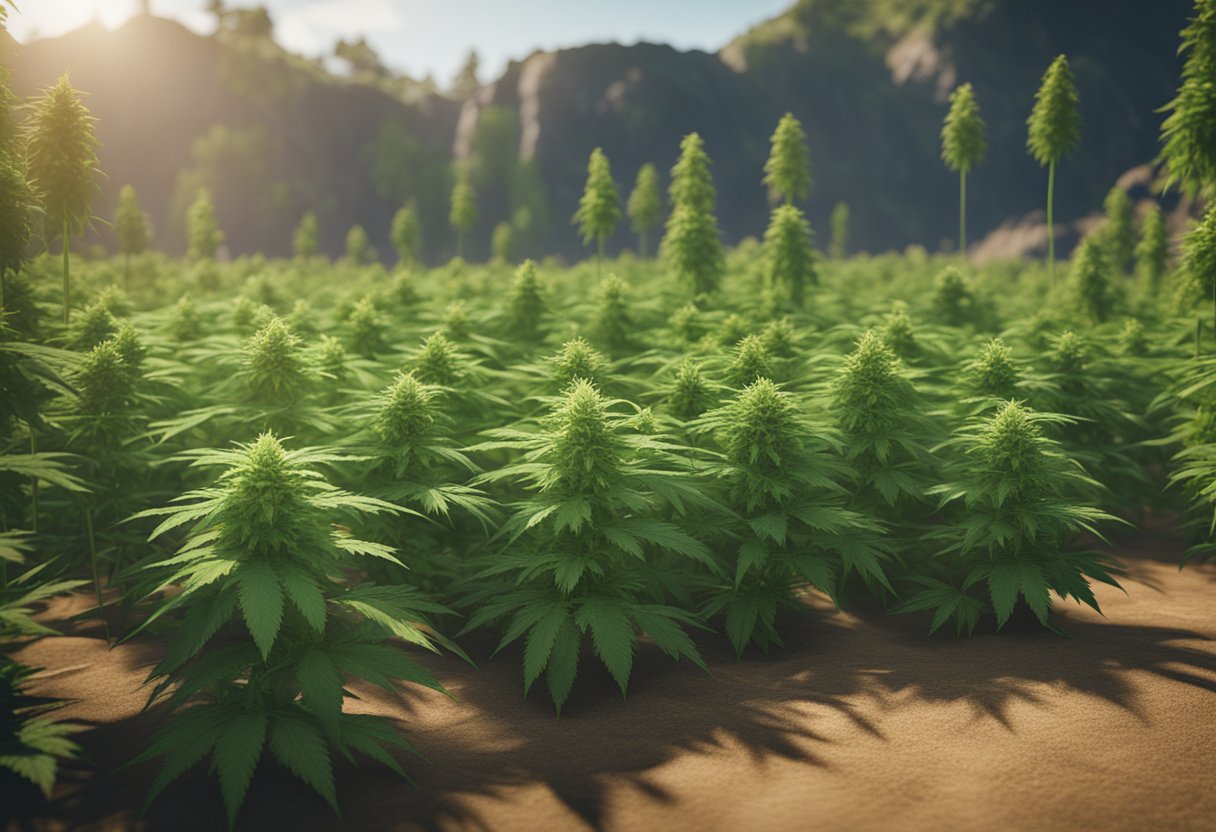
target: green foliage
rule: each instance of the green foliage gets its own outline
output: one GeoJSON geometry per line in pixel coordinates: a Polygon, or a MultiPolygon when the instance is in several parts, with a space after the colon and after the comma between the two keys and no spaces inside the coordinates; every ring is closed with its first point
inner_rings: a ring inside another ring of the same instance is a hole
{"type": "Polygon", "coordinates": [[[189,208],[187,220],[188,242],[188,257],[193,260],[211,260],[215,258],[225,239],[224,233],[219,228],[210,191],[201,187],[197,192],[195,200],[189,208]]]}
{"type": "Polygon", "coordinates": [[[348,262],[357,265],[365,265],[375,260],[377,256],[376,252],[371,246],[366,232],[361,225],[356,224],[350,228],[346,237],[345,248],[345,255],[348,262]]]}
{"type": "Polygon", "coordinates": [[[780,120],[770,140],[771,145],[770,154],[765,164],[763,183],[767,188],[770,202],[784,201],[787,205],[806,198],[809,194],[811,182],[809,155],[806,144],[806,137],[800,122],[788,111],[780,120]]]}
{"type": "Polygon", "coordinates": [[[401,772],[385,748],[410,749],[383,718],[345,712],[347,678],[361,678],[392,691],[396,680],[411,681],[441,691],[441,685],[405,654],[383,642],[392,636],[434,650],[423,614],[442,610],[408,587],[340,586],[334,579],[363,557],[399,563],[389,548],[349,536],[336,521],[398,509],[386,502],[341,491],[328,484],[316,467],[341,461],[340,455],[317,449],[287,451],[273,435],[264,434],[248,446],[194,453],[194,465],[226,468],[213,486],[187,493],[172,507],[145,511],[136,517],[163,517],[152,538],[183,528],[188,535],[175,556],[149,566],[180,591],[166,595],[142,626],[182,611],[167,653],[150,674],[156,684],[148,704],[164,697],[175,713],[135,761],[162,760],[147,801],[151,802],[176,778],[210,756],[231,827],[248,792],[251,776],[268,748],[272,757],[315,790],[337,811],[330,749],[350,758],[357,751],[401,772]],[[246,635],[215,639],[231,623],[241,622],[246,635]]]}
{"type": "Polygon", "coordinates": [[[648,248],[647,244],[651,230],[659,224],[662,211],[662,198],[657,169],[652,163],[646,163],[639,169],[634,187],[629,196],[626,208],[632,230],[639,238],[639,257],[645,259],[648,255],[648,248]]]}
{"type": "Polygon", "coordinates": [[[537,273],[535,263],[531,260],[526,260],[517,268],[507,303],[507,330],[513,337],[523,341],[534,341],[541,335],[543,323],[547,313],[542,285],[537,273]]]}
{"type": "Polygon", "coordinates": [[[1130,196],[1123,189],[1116,186],[1110,190],[1104,202],[1105,222],[1100,232],[1105,246],[1109,265],[1120,275],[1126,272],[1133,255],[1136,243],[1132,214],[1133,208],[1130,196]]]}
{"type": "Polygon", "coordinates": [[[370,297],[365,296],[358,301],[350,313],[346,321],[347,343],[357,354],[366,358],[371,358],[386,351],[388,347],[386,336],[386,323],[383,316],[370,297]]]}
{"type": "Polygon", "coordinates": [[[1201,289],[1206,297],[1211,298],[1216,306],[1216,205],[1209,207],[1202,220],[1185,238],[1183,248],[1183,259],[1182,268],[1201,289]]]}
{"type": "Polygon", "coordinates": [[[1162,150],[1160,159],[1164,162],[1171,183],[1180,183],[1184,191],[1192,196],[1216,186],[1216,87],[1212,80],[1216,75],[1216,3],[1211,0],[1195,0],[1195,13],[1181,33],[1180,53],[1186,55],[1180,86],[1174,99],[1163,108],[1169,113],[1161,126],[1162,150]]]}
{"type": "MultiPolygon", "coordinates": [[[[63,704],[30,695],[23,690],[24,681],[37,670],[5,658],[0,658],[0,784],[4,784],[3,775],[12,775],[33,783],[49,801],[61,763],[80,757],[81,748],[69,737],[84,730],[84,726],[52,719],[44,715],[63,704]]],[[[4,787],[9,794],[11,784],[4,787]]]]}
{"type": "Polygon", "coordinates": [[[64,233],[74,235],[83,231],[90,217],[90,203],[98,191],[99,164],[96,153],[97,141],[94,132],[96,120],[87,109],[65,72],[52,87],[44,89],[40,96],[30,101],[26,143],[30,178],[37,183],[45,213],[48,238],[64,233]]]}
{"type": "Polygon", "coordinates": [[[483,482],[516,482],[527,490],[500,532],[503,550],[488,558],[481,577],[502,576],[471,593],[469,629],[505,620],[500,648],[523,638],[524,692],[543,674],[559,714],[574,684],[584,637],[589,634],[593,650],[624,693],[630,679],[639,631],[647,633],[666,654],[702,665],[699,654],[682,627],[698,623],[694,617],[647,591],[646,571],[664,567],[660,558],[664,553],[708,564],[712,563],[706,546],[663,517],[660,509],[665,503],[675,508],[697,496],[677,469],[672,448],[661,436],[637,433],[621,402],[605,399],[586,378],[575,380],[561,396],[547,400],[550,412],[536,427],[491,431],[492,441],[475,447],[474,451],[506,450],[521,454],[521,460],[480,477],[483,482]]]}
{"type": "Polygon", "coordinates": [[[1041,85],[1035,96],[1035,103],[1027,122],[1028,128],[1027,149],[1042,167],[1056,162],[1073,150],[1080,140],[1080,128],[1079,101],[1072,73],[1065,56],[1060,54],[1052,62],[1043,77],[1041,85]]]}
{"type": "Polygon", "coordinates": [[[950,95],[950,107],[941,131],[941,157],[950,170],[965,174],[982,161],[986,152],[986,129],[970,83],[965,83],[956,88],[950,95]]]}
{"type": "Polygon", "coordinates": [[[834,596],[840,581],[852,574],[860,574],[867,583],[887,584],[882,565],[885,555],[877,544],[878,525],[845,508],[841,483],[848,471],[831,453],[831,435],[804,421],[799,402],[768,379],[762,377],[740,391],[724,405],[702,416],[695,429],[713,437],[722,457],[708,462],[708,473],[723,485],[726,505],[740,517],[731,530],[731,543],[720,555],[724,580],[716,581],[706,594],[704,612],[709,617],[721,615],[725,631],[738,654],[751,642],[766,651],[771,644],[782,644],[774,622],[779,608],[796,606],[796,591],[808,585],[834,596]]]}
{"type": "Polygon", "coordinates": [[[1169,238],[1164,215],[1159,205],[1154,204],[1144,218],[1141,229],[1141,237],[1135,248],[1135,257],[1138,270],[1147,282],[1148,288],[1154,295],[1161,289],[1168,266],[1169,256],[1169,238]]]}
{"type": "Polygon", "coordinates": [[[599,147],[592,151],[589,161],[584,191],[573,219],[579,228],[584,244],[595,241],[601,258],[606,240],[613,232],[620,220],[619,196],[611,172],[609,160],[599,147]]]}
{"type": "Polygon", "coordinates": [[[774,209],[764,240],[769,285],[797,309],[803,307],[806,287],[818,284],[810,226],[801,211],[793,204],[784,204],[774,209]]]}
{"type": "Polygon", "coordinates": [[[937,546],[943,576],[916,580],[922,589],[898,608],[905,611],[933,609],[932,631],[952,620],[958,631],[974,629],[982,612],[994,611],[998,628],[1006,624],[1021,600],[1044,626],[1050,626],[1051,592],[1099,610],[1089,582],[1095,580],[1117,586],[1115,565],[1103,554],[1073,550],[1072,543],[1080,532],[1098,535],[1098,523],[1114,519],[1100,510],[1069,498],[1077,484],[1095,486],[1080,467],[1062,453],[1057,443],[1043,435],[1042,425],[1065,423],[1064,417],[1034,412],[1011,400],[992,416],[975,418],[957,431],[950,444],[957,451],[950,481],[930,489],[946,506],[960,504],[963,512],[957,521],[932,531],[928,539],[937,546]],[[987,599],[979,594],[986,587],[987,599]]]}
{"type": "Polygon", "coordinates": [[[718,286],[725,267],[723,248],[713,211],[716,196],[709,169],[710,163],[698,134],[692,132],[682,140],[680,158],[672,169],[669,195],[673,208],[668,218],[662,248],[664,256],[675,275],[688,284],[694,295],[712,293],[718,286]]]}
{"type": "Polygon", "coordinates": [[[397,253],[399,265],[411,265],[417,263],[421,257],[422,245],[421,228],[416,207],[412,202],[403,206],[394,214],[390,229],[390,240],[397,253]]]}
{"type": "Polygon", "coordinates": [[[36,194],[28,179],[22,166],[12,159],[0,155],[0,305],[5,305],[4,272],[19,272],[24,263],[27,245],[34,232],[38,203],[36,194]]]}
{"type": "Polygon", "coordinates": [[[292,251],[295,256],[301,258],[311,258],[317,256],[320,250],[319,235],[319,225],[317,215],[312,211],[308,211],[303,215],[292,236],[292,251]]]}
{"type": "Polygon", "coordinates": [[[148,216],[143,212],[134,189],[131,185],[126,185],[120,190],[118,206],[113,224],[120,254],[129,256],[142,254],[150,244],[152,233],[151,222],[148,216]]]}
{"type": "Polygon", "coordinates": [[[847,256],[850,226],[850,210],[848,204],[842,201],[835,204],[830,219],[830,229],[831,235],[828,252],[831,259],[841,259],[847,256]]]}
{"type": "Polygon", "coordinates": [[[609,275],[601,284],[599,302],[593,327],[596,337],[610,349],[622,349],[628,345],[631,333],[635,326],[629,307],[626,284],[614,275],[609,275]]]}
{"type": "Polygon", "coordinates": [[[516,258],[517,245],[514,227],[508,222],[503,221],[496,225],[491,236],[491,249],[495,258],[503,263],[513,263],[516,258]]]}
{"type": "Polygon", "coordinates": [[[471,232],[477,221],[478,215],[475,192],[466,174],[460,174],[452,191],[449,218],[449,222],[452,228],[457,234],[457,257],[463,257],[463,242],[466,235],[471,232]]]}
{"type": "Polygon", "coordinates": [[[896,354],[875,331],[867,330],[858,341],[855,350],[845,360],[831,389],[833,416],[844,441],[844,453],[857,474],[856,493],[868,507],[894,506],[901,501],[918,501],[924,493],[928,454],[923,441],[930,432],[923,414],[923,407],[896,354]]]}
{"type": "Polygon", "coordinates": [[[1117,300],[1116,290],[1112,283],[1110,272],[1111,267],[1103,248],[1103,239],[1099,236],[1092,236],[1083,240],[1074,256],[1068,282],[1068,292],[1075,310],[1086,319],[1095,323],[1103,323],[1112,316],[1117,300]]]}

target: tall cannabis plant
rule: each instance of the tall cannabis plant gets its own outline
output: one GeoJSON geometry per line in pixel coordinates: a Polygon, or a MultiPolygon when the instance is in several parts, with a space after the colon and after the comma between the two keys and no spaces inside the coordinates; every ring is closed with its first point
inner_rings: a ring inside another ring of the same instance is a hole
{"type": "Polygon", "coordinates": [[[94,133],[95,121],[65,72],[56,83],[30,102],[27,141],[29,175],[37,184],[45,214],[48,240],[58,234],[62,237],[63,317],[65,325],[70,322],[70,283],[69,238],[84,231],[90,217],[90,204],[99,189],[97,180],[100,172],[96,149],[98,143],[94,133]]]}
{"type": "Polygon", "coordinates": [[[842,259],[847,255],[848,251],[850,228],[850,210],[847,203],[841,201],[836,203],[831,214],[829,222],[831,235],[828,252],[831,259],[842,259]]]}
{"type": "Polygon", "coordinates": [[[1054,259],[1055,246],[1053,216],[1055,170],[1058,161],[1073,150],[1080,140],[1080,117],[1078,109],[1079,101],[1072,73],[1064,55],[1059,55],[1050,65],[1035,96],[1035,104],[1029,117],[1027,146],[1030,153],[1040,165],[1048,167],[1047,211],[1048,257],[1049,275],[1054,276],[1054,259]]]}
{"type": "Polygon", "coordinates": [[[214,260],[226,237],[218,225],[210,192],[207,188],[199,188],[195,200],[189,208],[187,218],[188,257],[193,260],[214,260]]]}
{"type": "Polygon", "coordinates": [[[770,154],[765,164],[763,182],[767,189],[771,203],[781,201],[787,204],[806,199],[809,193],[811,182],[809,153],[807,149],[805,133],[799,121],[788,111],[780,120],[770,140],[770,154]]]}
{"type": "Polygon", "coordinates": [[[464,240],[476,224],[478,216],[476,195],[467,173],[462,170],[458,173],[452,193],[449,215],[449,223],[457,235],[456,248],[456,255],[459,259],[464,257],[464,240]]]}
{"type": "Polygon", "coordinates": [[[418,262],[421,257],[422,242],[420,225],[416,207],[412,201],[402,207],[394,214],[390,228],[390,240],[398,256],[398,265],[403,266],[409,266],[418,262]]]}
{"type": "Polygon", "coordinates": [[[1138,271],[1147,283],[1150,296],[1156,296],[1162,285],[1168,267],[1169,255],[1169,238],[1164,215],[1159,205],[1153,205],[1143,220],[1140,239],[1135,248],[1135,255],[1138,271]]]}
{"type": "Polygon", "coordinates": [[[630,679],[639,632],[646,632],[666,654],[704,665],[684,627],[698,622],[691,614],[665,603],[651,588],[650,572],[661,566],[664,553],[712,565],[706,546],[663,516],[701,498],[669,460],[672,448],[661,436],[638,433],[624,403],[604,398],[590,381],[578,378],[562,395],[548,400],[550,412],[534,430],[514,428],[491,431],[492,440],[471,451],[513,451],[523,459],[479,478],[485,483],[516,483],[527,490],[500,531],[501,549],[486,556],[479,587],[469,595],[470,628],[503,621],[501,648],[523,637],[524,693],[543,673],[558,713],[567,701],[577,673],[583,640],[588,634],[594,651],[624,693],[630,679]]]}
{"type": "Polygon", "coordinates": [[[512,337],[525,342],[535,341],[540,337],[547,310],[542,285],[537,273],[535,263],[530,259],[524,261],[517,269],[507,302],[506,317],[507,331],[512,337]]]}
{"type": "Polygon", "coordinates": [[[992,415],[977,417],[957,431],[949,446],[957,451],[950,481],[932,488],[944,508],[957,504],[961,510],[926,537],[938,549],[939,575],[926,575],[912,581],[922,589],[897,608],[901,611],[933,610],[932,631],[953,620],[957,631],[973,631],[984,613],[994,612],[998,629],[1008,622],[1019,602],[1024,602],[1041,624],[1055,630],[1049,619],[1052,592],[1100,610],[1089,583],[1094,580],[1117,586],[1117,567],[1106,554],[1076,549],[1078,535],[1099,535],[1098,524],[1115,518],[1070,496],[1078,483],[1097,486],[1082,469],[1043,434],[1043,425],[1062,422],[1063,417],[1035,412],[1012,400],[992,415]]]}
{"type": "Polygon", "coordinates": [[[1204,294],[1212,299],[1213,309],[1213,319],[1216,323],[1216,203],[1209,208],[1201,221],[1187,236],[1184,242],[1183,268],[1193,284],[1201,288],[1204,294]]]}
{"type": "Polygon", "coordinates": [[[302,217],[292,235],[292,250],[295,257],[303,259],[308,259],[316,256],[319,252],[319,225],[316,213],[308,210],[302,217]]]}
{"type": "Polygon", "coordinates": [[[717,288],[725,267],[723,248],[713,211],[716,195],[710,171],[710,161],[699,135],[693,132],[683,138],[680,158],[672,169],[669,193],[672,210],[668,218],[662,248],[666,258],[677,277],[689,284],[694,295],[711,293],[717,288]]]}
{"type": "Polygon", "coordinates": [[[152,231],[150,218],[141,208],[133,186],[126,185],[120,190],[118,206],[113,224],[118,243],[119,253],[124,257],[124,285],[129,285],[130,275],[130,262],[132,257],[144,253],[151,242],[152,231]]]}
{"type": "Polygon", "coordinates": [[[1133,221],[1133,206],[1130,196],[1122,188],[1115,186],[1108,193],[1104,201],[1104,223],[1100,232],[1106,247],[1108,262],[1118,275],[1125,273],[1132,258],[1136,242],[1133,221]]]}
{"type": "Polygon", "coordinates": [[[782,644],[774,623],[779,608],[797,606],[797,590],[810,586],[834,596],[840,581],[855,572],[879,587],[888,584],[881,565],[886,556],[878,542],[879,525],[846,508],[842,483],[848,475],[847,467],[830,452],[833,440],[829,433],[805,422],[798,402],[766,378],[759,378],[720,407],[701,416],[695,429],[714,438],[722,456],[707,463],[707,474],[722,483],[726,504],[741,519],[729,533],[736,542],[723,553],[722,569],[727,579],[715,583],[706,595],[704,611],[707,616],[721,616],[728,637],[738,654],[751,642],[766,651],[770,644],[782,644]]]}
{"type": "Polygon", "coordinates": [[[657,169],[650,163],[646,163],[639,169],[634,187],[629,196],[626,208],[632,230],[638,237],[638,254],[640,259],[646,259],[649,251],[648,243],[651,230],[657,226],[661,218],[662,200],[657,169]]]}
{"type": "Polygon", "coordinates": [[[985,126],[970,83],[965,83],[954,90],[950,96],[950,107],[941,131],[941,157],[950,169],[959,173],[960,186],[959,253],[966,256],[966,180],[971,168],[983,161],[986,151],[985,126]]]}
{"type": "Polygon", "coordinates": [[[806,287],[818,284],[810,225],[796,205],[786,203],[775,208],[764,238],[765,253],[769,286],[795,308],[801,308],[804,303],[806,287]]]}
{"type": "Polygon", "coordinates": [[[350,679],[361,679],[392,691],[398,679],[442,690],[428,672],[385,640],[393,637],[434,650],[424,614],[442,610],[408,587],[346,586],[339,579],[363,557],[400,563],[388,547],[348,536],[345,524],[364,514],[397,511],[386,502],[341,491],[328,484],[318,468],[342,458],[322,449],[288,450],[270,433],[249,444],[194,453],[194,466],[225,468],[213,486],[187,493],[172,506],[143,512],[136,517],[163,518],[151,538],[184,528],[187,537],[174,556],[147,567],[178,591],[164,596],[143,627],[176,611],[183,612],[167,651],[148,678],[155,684],[148,703],[164,698],[175,713],[134,762],[161,760],[147,800],[150,804],[172,781],[207,758],[217,778],[230,826],[235,822],[256,768],[266,753],[317,792],[337,812],[338,805],[332,770],[332,751],[352,760],[355,751],[404,774],[387,749],[412,750],[385,718],[345,711],[350,679]]]}
{"type": "Polygon", "coordinates": [[[620,219],[619,195],[612,177],[609,160],[600,148],[595,148],[589,158],[585,188],[573,220],[578,226],[585,245],[594,239],[597,249],[597,270],[602,270],[605,242],[615,229],[620,219]]]}
{"type": "Polygon", "coordinates": [[[1193,196],[1205,190],[1210,192],[1216,185],[1216,88],[1211,80],[1216,76],[1216,0],[1195,0],[1195,13],[1181,33],[1182,41],[1179,51],[1186,56],[1180,85],[1174,98],[1164,109],[1169,113],[1161,128],[1162,158],[1171,183],[1180,183],[1185,192],[1193,196]]]}

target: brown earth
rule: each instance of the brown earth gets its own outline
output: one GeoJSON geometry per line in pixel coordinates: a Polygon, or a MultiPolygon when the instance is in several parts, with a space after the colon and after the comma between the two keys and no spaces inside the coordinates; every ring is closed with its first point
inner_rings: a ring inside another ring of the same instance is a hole
{"type": "MultiPolygon", "coordinates": [[[[627,701],[621,700],[606,673],[586,662],[564,716],[555,718],[542,686],[522,698],[519,655],[474,649],[480,671],[451,658],[422,658],[459,699],[454,703],[431,691],[367,692],[366,709],[392,715],[430,762],[405,761],[416,788],[371,765],[337,768],[342,820],[300,784],[268,763],[257,772],[239,829],[728,830],[953,830],[1216,830],[1216,566],[1177,568],[1178,545],[1147,535],[1119,547],[1130,572],[1126,594],[1106,587],[1098,592],[1106,617],[1069,607],[1057,616],[1072,638],[1031,631],[925,638],[923,620],[842,613],[815,599],[806,614],[786,621],[787,649],[738,661],[721,641],[701,641],[712,675],[642,649],[627,701]]],[[[220,830],[224,825],[218,788],[200,767],[169,789],[142,821],[133,820],[155,768],[116,769],[141,748],[164,715],[142,713],[142,680],[158,651],[155,643],[133,643],[108,651],[96,633],[76,627],[69,635],[30,643],[16,654],[21,661],[52,668],[35,683],[34,693],[76,699],[62,715],[90,726],[80,738],[95,768],[66,773],[52,803],[19,810],[8,830],[220,830]]]]}

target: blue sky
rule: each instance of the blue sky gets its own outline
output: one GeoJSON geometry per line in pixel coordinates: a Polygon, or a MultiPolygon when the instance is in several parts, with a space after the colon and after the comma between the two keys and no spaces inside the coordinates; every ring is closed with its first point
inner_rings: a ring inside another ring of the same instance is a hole
{"type": "MultiPolygon", "coordinates": [[[[536,48],[549,49],[603,41],[631,43],[642,40],[672,44],[678,48],[716,50],[736,34],[786,8],[793,0],[262,0],[272,11],[278,39],[291,50],[311,55],[327,53],[337,38],[365,35],[389,65],[418,77],[431,72],[443,84],[455,74],[470,46],[481,54],[484,81],[493,76],[512,58],[522,58],[536,48]]],[[[62,33],[97,19],[113,29],[138,9],[139,0],[16,0],[21,11],[11,17],[8,30],[19,40],[62,33]]],[[[154,13],[173,17],[202,32],[212,26],[204,12],[205,0],[151,0],[154,13]]],[[[234,6],[251,3],[228,1],[234,6]]]]}

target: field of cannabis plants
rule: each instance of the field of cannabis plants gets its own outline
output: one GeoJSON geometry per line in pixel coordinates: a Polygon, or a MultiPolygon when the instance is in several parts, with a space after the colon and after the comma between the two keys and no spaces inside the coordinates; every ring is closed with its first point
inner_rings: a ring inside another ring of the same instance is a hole
{"type": "MultiPolygon", "coordinates": [[[[1020,650],[1047,655],[1073,634],[1081,656],[1093,627],[1074,607],[1100,608],[1096,592],[1134,580],[1111,543],[1146,525],[1187,544],[1187,561],[1215,554],[1216,450],[1216,210],[1208,210],[1173,252],[1159,207],[1135,218],[1125,193],[1113,190],[1102,225],[1067,260],[973,266],[954,254],[847,255],[847,209],[836,214],[829,256],[817,251],[798,202],[811,187],[802,127],[789,115],[778,125],[764,179],[776,205],[765,235],[725,250],[717,232],[710,160],[697,134],[686,136],[671,175],[661,259],[603,253],[623,214],[607,157],[595,150],[576,224],[599,255],[580,264],[512,259],[507,245],[492,262],[425,267],[416,261],[417,218],[404,208],[390,233],[401,260],[392,269],[373,261],[363,229],[352,229],[344,260],[317,255],[315,214],[301,221],[294,260],[215,259],[222,235],[205,192],[190,211],[190,257],[179,261],[146,251],[149,228],[130,189],[114,222],[121,258],[73,257],[66,242],[87,222],[95,162],[90,117],[66,79],[33,104],[29,125],[0,158],[3,315],[0,324],[0,635],[18,648],[64,629],[130,659],[142,680],[147,741],[118,774],[147,784],[145,809],[205,769],[232,827],[264,768],[285,769],[338,812],[360,785],[339,775],[350,765],[381,765],[406,778],[430,769],[402,724],[369,704],[413,686],[475,701],[483,668],[511,665],[517,698],[547,701],[554,717],[595,710],[605,681],[627,696],[670,661],[699,668],[693,697],[708,696],[733,653],[739,666],[807,642],[807,612],[818,604],[865,622],[905,620],[934,637],[915,649],[947,652],[970,638],[1043,631],[1020,650]],[[62,254],[31,253],[28,237],[42,222],[65,239],[62,254]],[[457,693],[432,668],[469,664],[457,693]]],[[[55,795],[56,777],[90,769],[79,743],[91,726],[55,715],[55,699],[30,692],[32,667],[6,657],[0,673],[0,772],[6,788],[55,795]]],[[[1049,68],[1030,123],[1029,150],[1053,177],[1079,132],[1069,69],[1063,56],[1049,68]]],[[[983,124],[969,86],[956,91],[943,132],[943,159],[959,174],[964,218],[967,172],[984,158],[983,124]]],[[[643,252],[663,209],[654,167],[647,166],[625,208],[643,252]]],[[[1183,182],[1211,182],[1210,148],[1172,151],[1183,182]]],[[[477,221],[470,185],[458,180],[451,220],[459,232],[477,221]]],[[[824,626],[810,640],[849,639],[824,626]]]]}

